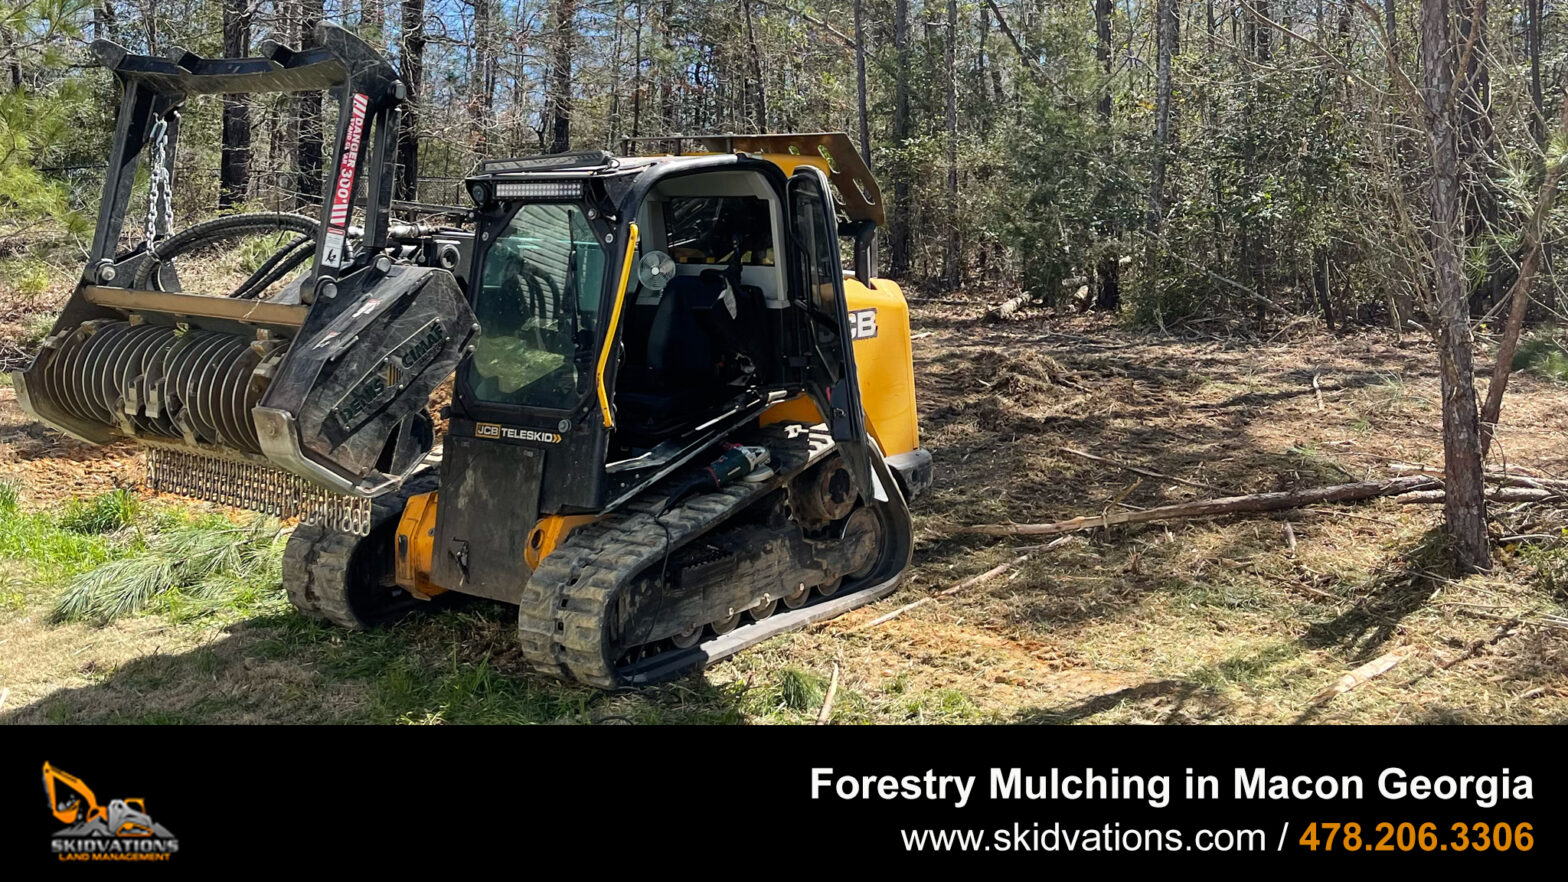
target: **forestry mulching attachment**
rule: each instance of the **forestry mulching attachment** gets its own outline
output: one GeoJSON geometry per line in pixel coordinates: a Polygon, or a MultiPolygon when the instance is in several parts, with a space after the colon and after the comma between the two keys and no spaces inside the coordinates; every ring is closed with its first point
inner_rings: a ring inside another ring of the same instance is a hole
{"type": "Polygon", "coordinates": [[[319,26],[314,49],[265,45],[262,58],[139,57],[102,40],[93,49],[122,85],[123,99],[92,251],[80,283],[38,355],[15,379],[21,404],[41,421],[94,444],[130,437],[147,447],[153,487],[302,520],[285,551],[285,586],[298,609],[351,628],[379,625],[458,592],[517,605],[522,652],[537,671],[606,688],[656,681],[891,592],[910,563],[913,532],[905,501],[930,485],[931,458],[918,444],[907,306],[897,285],[871,276],[871,247],[883,213],[876,184],[844,134],[739,135],[628,142],[624,157],[592,152],[485,161],[465,184],[473,205],[453,208],[393,201],[394,145],[406,92],[397,72],[371,48],[335,25],[319,26]],[[337,104],[336,136],[319,217],[274,213],[228,215],[173,232],[169,208],[181,109],[192,95],[326,90],[337,104]],[[282,247],[228,295],[182,289],[178,270],[227,240],[286,232],[282,247]],[[142,242],[120,248],[137,167],[146,160],[151,173],[142,242]],[[438,449],[428,404],[433,389],[456,374],[448,432],[438,449]],[[854,256],[852,272],[841,268],[841,245],[854,256]]]}

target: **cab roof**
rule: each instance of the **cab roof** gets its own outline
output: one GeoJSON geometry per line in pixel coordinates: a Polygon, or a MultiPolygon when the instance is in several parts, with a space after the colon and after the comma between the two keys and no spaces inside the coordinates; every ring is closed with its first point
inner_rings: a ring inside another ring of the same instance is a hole
{"type": "Polygon", "coordinates": [[[881,227],[886,221],[878,186],[856,147],[846,133],[821,133],[679,136],[623,139],[623,157],[599,150],[482,161],[475,177],[502,179],[536,175],[624,174],[640,172],[656,165],[675,164],[685,159],[729,153],[771,162],[789,176],[801,165],[811,165],[823,171],[833,185],[839,209],[848,220],[868,220],[881,227]]]}

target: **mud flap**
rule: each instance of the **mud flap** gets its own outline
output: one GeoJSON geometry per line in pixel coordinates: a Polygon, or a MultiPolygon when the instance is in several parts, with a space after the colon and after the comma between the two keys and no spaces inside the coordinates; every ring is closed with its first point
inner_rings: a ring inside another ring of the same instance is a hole
{"type": "Polygon", "coordinates": [[[525,562],[526,543],[538,519],[541,486],[547,452],[533,448],[453,434],[448,437],[443,452],[443,481],[438,502],[430,581],[457,591],[517,604],[530,573],[525,562]]]}

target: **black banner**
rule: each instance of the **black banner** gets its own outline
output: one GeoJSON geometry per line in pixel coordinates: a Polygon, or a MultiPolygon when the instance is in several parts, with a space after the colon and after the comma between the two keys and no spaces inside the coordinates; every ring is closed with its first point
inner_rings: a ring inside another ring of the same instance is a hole
{"type": "Polygon", "coordinates": [[[555,872],[580,860],[583,872],[666,872],[742,861],[748,867],[849,869],[934,868],[986,871],[1057,867],[1114,868],[1155,859],[1194,869],[1251,866],[1393,870],[1447,860],[1474,872],[1560,862],[1565,778],[1560,729],[1400,728],[659,728],[607,725],[582,728],[8,728],[0,798],[6,866],[112,874],[128,866],[251,869],[355,862],[356,866],[406,868],[422,862],[512,866],[520,873],[555,872]]]}

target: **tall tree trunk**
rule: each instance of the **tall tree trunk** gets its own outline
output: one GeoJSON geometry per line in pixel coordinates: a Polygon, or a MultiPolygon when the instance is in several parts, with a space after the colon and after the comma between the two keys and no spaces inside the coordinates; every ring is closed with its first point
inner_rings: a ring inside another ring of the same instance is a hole
{"type": "Polygon", "coordinates": [[[944,284],[948,291],[956,290],[961,284],[962,268],[958,227],[958,193],[959,187],[958,154],[957,73],[956,54],[957,30],[957,0],[947,0],[947,30],[945,44],[947,202],[947,233],[944,254],[944,284]]]}
{"type": "Polygon", "coordinates": [[[1172,88],[1171,57],[1176,38],[1176,17],[1175,0],[1157,0],[1156,13],[1156,90],[1154,152],[1151,163],[1151,176],[1148,225],[1151,232],[1159,233],[1164,211],[1164,191],[1170,141],[1170,127],[1172,88]]]}
{"type": "MultiPolygon", "coordinates": [[[[251,133],[248,95],[224,95],[222,118],[222,142],[220,166],[219,208],[230,208],[243,201],[248,195],[251,157],[251,133]]],[[[223,55],[230,58],[243,57],[249,53],[251,13],[246,0],[223,0],[223,55]]]]}
{"type": "Polygon", "coordinates": [[[94,39],[112,39],[116,17],[113,0],[100,0],[93,7],[92,19],[93,25],[92,32],[94,39]]]}
{"type": "MultiPolygon", "coordinates": [[[[1113,68],[1111,40],[1112,32],[1113,0],[1095,0],[1094,9],[1096,29],[1096,57],[1104,76],[1103,93],[1097,102],[1097,111],[1105,136],[1106,149],[1114,150],[1115,140],[1112,132],[1113,98],[1112,72],[1113,68]]],[[[1118,255],[1108,251],[1100,260],[1095,272],[1096,290],[1093,305],[1096,310],[1114,312],[1120,308],[1120,269],[1118,255]]],[[[1104,233],[1110,238],[1119,237],[1121,229],[1109,225],[1104,233]]],[[[1166,134],[1168,139],[1169,109],[1169,96],[1167,95],[1165,108],[1166,134]]],[[[1163,180],[1158,186],[1163,190],[1163,180]]]]}
{"type": "Polygon", "coordinates": [[[745,33],[748,46],[749,82],[748,92],[751,99],[751,111],[754,117],[755,132],[764,133],[768,131],[766,94],[763,75],[763,64],[754,28],[752,6],[751,0],[740,0],[742,8],[745,33]]]}
{"type": "Polygon", "coordinates": [[[1454,562],[1462,572],[1489,569],[1490,549],[1487,534],[1479,423],[1474,377],[1473,348],[1463,267],[1461,202],[1456,114],[1451,95],[1456,64],[1450,37],[1448,0],[1424,0],[1420,14],[1420,50],[1423,72],[1423,94],[1432,158],[1430,190],[1438,349],[1441,373],[1445,487],[1444,514],[1454,562]]]}
{"type": "Polygon", "coordinates": [[[1396,4],[1397,0],[1384,0],[1385,27],[1388,37],[1388,51],[1395,64],[1398,64],[1400,42],[1398,38],[1396,4]]]}
{"type": "Polygon", "coordinates": [[[670,63],[675,54],[675,38],[671,22],[675,8],[673,0],[663,0],[658,17],[660,38],[663,50],[663,58],[665,63],[661,64],[658,72],[659,80],[660,107],[664,134],[678,134],[681,126],[679,101],[677,91],[675,74],[670,63]]]}
{"type": "Polygon", "coordinates": [[[634,139],[640,136],[643,89],[644,83],[643,67],[644,63],[642,46],[643,28],[643,0],[635,0],[636,20],[633,51],[634,59],[632,102],[632,117],[630,135],[634,139]]]}
{"type": "MultiPolygon", "coordinates": [[[[299,137],[297,151],[297,179],[296,190],[303,202],[308,205],[321,198],[323,185],[323,168],[322,93],[317,91],[300,92],[299,103],[299,137]]],[[[314,43],[313,30],[324,14],[324,0],[302,0],[299,45],[303,47],[314,43]]]]}
{"type": "Polygon", "coordinates": [[[483,158],[489,153],[488,142],[495,84],[495,50],[493,32],[494,14],[491,0],[471,0],[474,12],[472,58],[468,110],[471,147],[476,155],[483,158]]]}
{"type": "MultiPolygon", "coordinates": [[[[908,52],[909,32],[909,0],[894,0],[894,104],[892,126],[892,138],[896,150],[903,150],[910,135],[910,101],[908,52]]],[[[905,161],[900,160],[893,174],[894,205],[890,224],[889,273],[895,280],[904,277],[910,270],[911,205],[911,188],[905,161]]]]}
{"type": "Polygon", "coordinates": [[[401,120],[397,151],[397,164],[396,193],[398,198],[407,201],[418,201],[420,121],[419,116],[419,104],[423,96],[424,55],[426,40],[424,33],[425,0],[403,0],[401,12],[401,71],[409,99],[401,120]]]}
{"type": "Polygon", "coordinates": [[[864,29],[864,0],[853,0],[853,17],[856,63],[858,125],[861,152],[868,169],[872,167],[872,152],[870,138],[866,58],[867,54],[866,37],[864,29]]]}
{"type": "Polygon", "coordinates": [[[1530,120],[1530,131],[1538,146],[1545,147],[1545,137],[1544,99],[1541,74],[1541,53],[1543,0],[1525,0],[1526,12],[1526,39],[1529,62],[1530,92],[1534,110],[1530,120]]]}
{"type": "Polygon", "coordinates": [[[572,69],[575,32],[576,0],[553,0],[550,79],[547,91],[548,131],[549,140],[548,153],[565,153],[570,147],[573,106],[572,91],[573,84],[572,69]]]}

